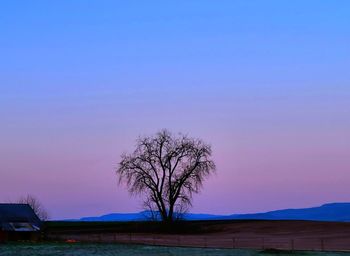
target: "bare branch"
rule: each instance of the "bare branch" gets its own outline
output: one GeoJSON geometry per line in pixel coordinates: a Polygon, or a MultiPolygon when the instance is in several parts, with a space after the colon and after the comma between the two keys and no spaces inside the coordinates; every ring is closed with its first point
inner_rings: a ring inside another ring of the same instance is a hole
{"type": "Polygon", "coordinates": [[[121,156],[121,160],[116,172],[119,177],[119,182],[127,185],[130,193],[134,195],[141,194],[145,196],[145,200],[144,205],[152,212],[156,210],[160,213],[153,216],[161,216],[164,221],[171,221],[186,212],[192,204],[192,195],[199,192],[204,180],[215,170],[215,165],[211,158],[211,146],[198,139],[194,139],[182,134],[175,136],[166,130],[162,130],[154,136],[139,138],[137,142],[136,150],[131,154],[125,154],[121,156]]]}
{"type": "Polygon", "coordinates": [[[47,221],[49,219],[49,215],[47,211],[39,201],[37,198],[32,195],[28,194],[29,195],[23,196],[22,196],[17,202],[21,204],[27,204],[32,208],[35,213],[39,218],[39,219],[43,221],[47,221]]]}

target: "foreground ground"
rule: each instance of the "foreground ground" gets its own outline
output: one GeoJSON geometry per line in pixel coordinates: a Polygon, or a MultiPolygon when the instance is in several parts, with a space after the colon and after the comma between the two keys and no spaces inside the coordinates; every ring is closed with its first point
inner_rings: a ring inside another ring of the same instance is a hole
{"type": "Polygon", "coordinates": [[[137,245],[104,244],[79,244],[57,243],[47,243],[43,244],[13,244],[1,245],[0,250],[0,256],[63,256],[112,256],[116,255],[121,256],[134,256],[138,255],[151,256],[187,256],[185,255],[194,256],[271,256],[276,255],[285,256],[289,255],[312,256],[341,256],[350,255],[350,253],[302,252],[284,252],[262,251],[231,249],[218,249],[190,248],[168,247],[137,245]]]}
{"type": "Polygon", "coordinates": [[[282,220],[278,221],[268,220],[226,220],[222,221],[190,221],[178,222],[170,228],[166,228],[158,222],[82,222],[60,221],[46,222],[47,232],[82,233],[94,233],[102,231],[116,233],[162,233],[185,234],[208,234],[235,235],[241,237],[260,237],[273,236],[293,238],[316,237],[328,238],[335,237],[348,237],[350,234],[350,222],[332,222],[310,221],[304,221],[282,220]]]}
{"type": "Polygon", "coordinates": [[[94,242],[108,242],[174,246],[178,246],[220,248],[239,248],[264,249],[269,248],[289,250],[345,251],[350,251],[350,223],[336,222],[292,221],[283,221],[241,220],[239,221],[202,221],[182,222],[170,227],[164,227],[158,222],[78,222],[52,222],[48,223],[46,231],[47,237],[53,241],[64,241],[68,239],[72,239],[77,241],[94,242]]]}

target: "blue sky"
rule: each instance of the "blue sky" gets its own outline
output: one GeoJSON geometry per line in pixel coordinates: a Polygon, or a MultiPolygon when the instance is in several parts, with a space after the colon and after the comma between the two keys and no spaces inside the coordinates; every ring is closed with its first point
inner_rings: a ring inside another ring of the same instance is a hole
{"type": "Polygon", "coordinates": [[[349,168],[350,88],[350,28],[350,1],[7,1],[3,1],[0,6],[0,116],[2,125],[0,137],[0,193],[3,201],[13,200],[23,194],[30,193],[37,195],[51,211],[54,217],[73,217],[115,211],[139,211],[138,199],[130,200],[124,187],[118,187],[113,170],[122,152],[132,150],[137,135],[150,134],[164,128],[188,133],[212,143],[219,173],[206,184],[202,194],[195,198],[193,211],[219,213],[250,212],[288,207],[310,206],[328,201],[348,201],[347,190],[350,184],[349,168]]]}

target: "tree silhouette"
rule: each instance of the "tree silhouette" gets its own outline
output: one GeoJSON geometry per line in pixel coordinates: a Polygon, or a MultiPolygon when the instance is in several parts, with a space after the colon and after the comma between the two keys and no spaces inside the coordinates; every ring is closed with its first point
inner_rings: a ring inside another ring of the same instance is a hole
{"type": "Polygon", "coordinates": [[[119,177],[119,183],[126,183],[130,193],[133,195],[141,195],[145,197],[144,204],[151,212],[154,217],[159,217],[166,222],[171,222],[176,219],[180,218],[183,213],[186,212],[191,205],[192,195],[199,192],[205,178],[215,171],[215,165],[211,157],[211,146],[198,139],[194,139],[182,134],[176,136],[166,130],[162,130],[154,136],[138,138],[136,149],[132,154],[123,154],[116,172],[119,177]]]}
{"type": "Polygon", "coordinates": [[[36,197],[32,195],[28,194],[29,195],[23,196],[16,202],[23,204],[29,204],[29,205],[33,210],[40,220],[45,221],[46,221],[49,219],[49,215],[47,211],[36,197]]]}

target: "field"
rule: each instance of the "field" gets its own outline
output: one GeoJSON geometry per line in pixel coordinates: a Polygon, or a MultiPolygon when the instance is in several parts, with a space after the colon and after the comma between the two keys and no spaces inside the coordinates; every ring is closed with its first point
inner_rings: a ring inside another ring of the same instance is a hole
{"type": "Polygon", "coordinates": [[[169,227],[165,226],[158,222],[54,222],[47,223],[46,233],[48,240],[55,241],[64,241],[70,239],[85,242],[100,242],[170,246],[237,249],[255,249],[259,250],[268,249],[295,250],[302,251],[306,250],[327,251],[350,251],[350,223],[336,222],[290,221],[238,220],[240,221],[198,221],[180,222],[175,225],[169,227]]]}
{"type": "Polygon", "coordinates": [[[112,256],[116,255],[121,256],[134,256],[138,255],[151,256],[183,256],[187,255],[192,256],[259,256],[271,256],[276,255],[285,256],[289,255],[312,256],[341,256],[350,255],[350,253],[343,253],[299,252],[257,251],[251,250],[229,249],[212,249],[190,248],[170,247],[135,245],[105,244],[87,244],[49,243],[39,243],[37,244],[9,244],[0,246],[0,256],[80,256],[112,256]]]}

